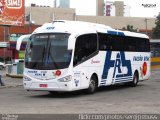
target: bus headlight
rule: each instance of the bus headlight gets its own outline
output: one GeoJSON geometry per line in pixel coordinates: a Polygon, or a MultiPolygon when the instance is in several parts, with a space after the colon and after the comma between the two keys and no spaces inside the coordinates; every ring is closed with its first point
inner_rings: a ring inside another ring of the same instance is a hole
{"type": "Polygon", "coordinates": [[[23,79],[25,81],[31,81],[32,79],[26,76],[24,76],[23,79]]]}
{"type": "Polygon", "coordinates": [[[70,75],[65,77],[64,77],[60,79],[57,80],[60,82],[67,82],[72,80],[72,76],[70,75]]]}

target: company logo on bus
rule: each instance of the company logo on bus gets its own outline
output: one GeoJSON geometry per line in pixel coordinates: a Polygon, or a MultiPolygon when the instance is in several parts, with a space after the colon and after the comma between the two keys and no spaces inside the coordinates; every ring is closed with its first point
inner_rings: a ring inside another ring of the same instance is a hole
{"type": "Polygon", "coordinates": [[[22,0],[6,0],[6,4],[7,8],[9,8],[18,9],[22,7],[22,0]]]}
{"type": "Polygon", "coordinates": [[[61,71],[59,70],[58,70],[55,72],[56,76],[60,76],[61,75],[61,71]]]}
{"type": "Polygon", "coordinates": [[[52,72],[54,76],[61,76],[61,72],[62,71],[58,70],[54,72],[52,72]]]}
{"type": "Polygon", "coordinates": [[[97,60],[93,60],[92,58],[91,63],[92,64],[97,64],[101,62],[97,60]]]}
{"type": "Polygon", "coordinates": [[[144,62],[142,68],[143,75],[145,76],[147,72],[147,64],[148,63],[144,62]]]}
{"type": "Polygon", "coordinates": [[[124,81],[125,80],[124,78],[128,79],[130,78],[131,80],[132,74],[131,61],[126,59],[125,57],[125,53],[123,52],[117,53],[116,58],[112,60],[111,58],[112,54],[111,50],[110,52],[109,50],[106,54],[106,56],[104,68],[103,72],[102,79],[107,79],[108,77],[109,72],[110,68],[114,68],[113,71],[114,71],[112,76],[113,76],[114,79],[117,79],[117,81],[120,79],[124,81]],[[123,74],[123,72],[122,72],[124,68],[127,68],[127,73],[123,74]]]}

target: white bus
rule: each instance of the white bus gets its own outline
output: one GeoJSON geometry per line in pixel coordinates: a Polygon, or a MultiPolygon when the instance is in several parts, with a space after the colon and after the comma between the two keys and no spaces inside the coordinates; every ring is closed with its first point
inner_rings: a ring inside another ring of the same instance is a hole
{"type": "Polygon", "coordinates": [[[42,90],[51,92],[58,91],[73,91],[77,90],[86,89],[88,93],[94,93],[98,87],[112,85],[122,83],[126,83],[132,86],[136,86],[138,82],[149,79],[150,73],[150,45],[148,36],[142,34],[125,31],[116,30],[104,25],[85,22],[75,21],[55,21],[52,23],[47,23],[36,29],[31,35],[27,45],[25,57],[25,63],[23,83],[25,89],[29,91],[30,90],[42,90]]]}

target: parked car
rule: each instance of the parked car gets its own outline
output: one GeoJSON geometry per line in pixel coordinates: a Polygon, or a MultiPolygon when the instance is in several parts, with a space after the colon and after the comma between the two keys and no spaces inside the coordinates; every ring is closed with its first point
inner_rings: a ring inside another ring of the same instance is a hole
{"type": "Polygon", "coordinates": [[[1,70],[5,69],[6,65],[4,63],[0,62],[0,70],[1,70]]]}

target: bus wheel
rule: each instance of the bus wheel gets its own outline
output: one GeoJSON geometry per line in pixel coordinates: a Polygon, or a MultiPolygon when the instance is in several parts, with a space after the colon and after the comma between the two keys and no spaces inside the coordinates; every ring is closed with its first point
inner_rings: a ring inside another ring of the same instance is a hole
{"type": "Polygon", "coordinates": [[[94,76],[92,76],[90,80],[89,86],[87,90],[85,91],[89,94],[93,94],[97,89],[97,78],[94,76]]]}
{"type": "Polygon", "coordinates": [[[133,77],[133,81],[131,82],[130,86],[135,87],[137,86],[139,80],[138,75],[138,73],[135,73],[133,77]]]}

